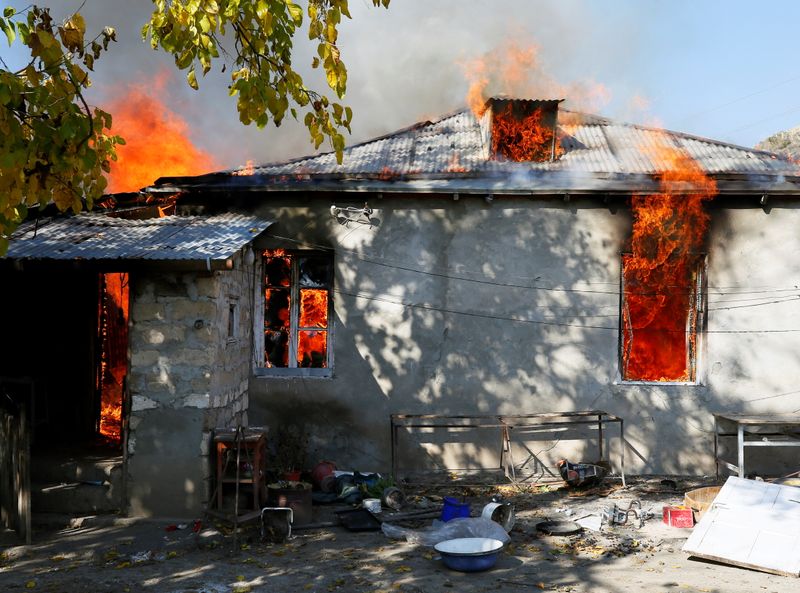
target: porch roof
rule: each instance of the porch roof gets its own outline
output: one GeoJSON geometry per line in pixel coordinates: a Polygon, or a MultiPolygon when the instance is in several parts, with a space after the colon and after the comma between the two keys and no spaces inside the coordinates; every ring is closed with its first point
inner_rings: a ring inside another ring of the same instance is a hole
{"type": "Polygon", "coordinates": [[[124,219],[96,213],[84,213],[79,215],[55,217],[25,222],[13,233],[7,254],[3,259],[11,261],[38,260],[79,260],[118,261],[144,260],[154,262],[195,262],[217,267],[267,229],[273,222],[256,216],[233,213],[193,216],[170,216],[146,219],[124,219]]]}

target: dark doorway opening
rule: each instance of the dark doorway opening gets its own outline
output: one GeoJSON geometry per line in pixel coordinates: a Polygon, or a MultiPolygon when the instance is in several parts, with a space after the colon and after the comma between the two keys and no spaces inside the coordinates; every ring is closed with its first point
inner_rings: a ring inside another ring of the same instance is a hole
{"type": "Polygon", "coordinates": [[[0,317],[6,342],[0,362],[0,388],[26,409],[30,436],[31,508],[35,521],[37,514],[77,515],[119,511],[124,508],[124,460],[125,420],[123,412],[127,402],[129,281],[128,273],[111,273],[77,269],[66,263],[55,267],[42,265],[3,271],[3,289],[0,293],[0,317]]]}

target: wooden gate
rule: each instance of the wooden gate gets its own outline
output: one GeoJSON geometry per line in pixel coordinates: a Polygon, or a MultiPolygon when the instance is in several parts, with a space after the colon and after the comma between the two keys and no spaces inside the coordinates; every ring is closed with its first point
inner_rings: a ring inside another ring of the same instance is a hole
{"type": "Polygon", "coordinates": [[[14,530],[26,544],[31,544],[30,465],[30,437],[27,416],[27,407],[25,403],[14,402],[7,394],[0,392],[0,462],[0,525],[14,530]]]}

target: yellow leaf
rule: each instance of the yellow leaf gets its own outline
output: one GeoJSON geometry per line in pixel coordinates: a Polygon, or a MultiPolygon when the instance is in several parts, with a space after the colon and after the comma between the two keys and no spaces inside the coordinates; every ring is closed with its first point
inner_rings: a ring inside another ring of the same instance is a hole
{"type": "Polygon", "coordinates": [[[32,580],[26,582],[26,588],[31,589],[36,587],[36,581],[32,580]]]}

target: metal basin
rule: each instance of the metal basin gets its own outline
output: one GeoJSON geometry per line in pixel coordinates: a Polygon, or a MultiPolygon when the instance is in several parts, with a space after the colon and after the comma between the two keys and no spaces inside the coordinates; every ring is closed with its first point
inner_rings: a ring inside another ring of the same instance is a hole
{"type": "Polygon", "coordinates": [[[451,569],[464,572],[474,572],[486,570],[494,566],[503,544],[500,540],[489,538],[458,538],[440,542],[433,547],[440,554],[445,565],[451,569]]]}

